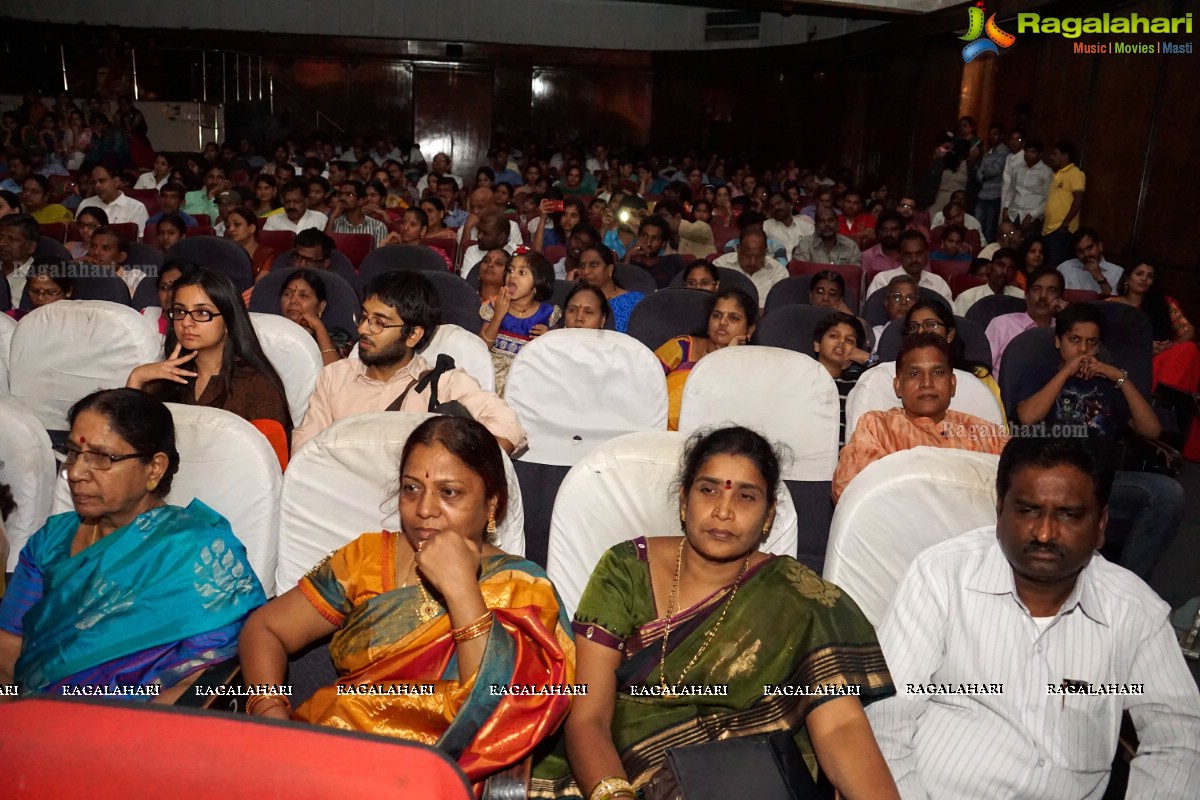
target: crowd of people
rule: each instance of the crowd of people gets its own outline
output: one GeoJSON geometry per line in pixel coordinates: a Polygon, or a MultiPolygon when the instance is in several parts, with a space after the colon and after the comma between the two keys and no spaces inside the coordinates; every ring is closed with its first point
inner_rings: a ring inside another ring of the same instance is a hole
{"type": "MultiPolygon", "coordinates": [[[[71,407],[64,465],[74,510],[51,517],[24,547],[0,604],[0,680],[27,695],[60,693],[65,686],[157,685],[159,702],[177,701],[208,668],[237,659],[247,686],[284,684],[290,655],[326,638],[339,678],[297,706],[275,692],[251,695],[246,713],[404,738],[444,749],[479,790],[496,774],[531,759],[530,797],[674,798],[688,791],[672,750],[751,735],[781,735],[805,772],[847,797],[1101,797],[1108,782],[1123,710],[1138,728],[1128,796],[1194,797],[1200,790],[1200,695],[1179,652],[1164,603],[1146,584],[1181,523],[1184,493],[1171,475],[1125,468],[1119,446],[1164,435],[1160,414],[1106,349],[1106,300],[1143,312],[1153,335],[1152,383],[1194,394],[1200,386],[1195,330],[1145,262],[1126,270],[1106,260],[1101,233],[1082,224],[1086,182],[1069,141],[1051,147],[994,123],[982,143],[969,116],[935,148],[927,187],[901,195],[788,162],[761,168],[689,153],[668,159],[607,148],[497,141],[470,181],[455,174],[452,159],[388,137],[312,136],[280,142],[265,160],[247,139],[177,156],[145,149],[145,120],[123,101],[111,120],[98,102],[85,115],[63,94],[52,108],[33,95],[4,118],[7,175],[0,187],[0,256],[17,320],[82,294],[84,280],[44,256],[47,236],[60,225],[66,251],[129,288],[153,280],[164,338],[162,359],[132,369],[123,388],[94,392],[71,407]],[[835,504],[869,464],[912,447],[952,448],[998,455],[996,523],[922,552],[876,631],[849,595],[790,556],[762,552],[780,504],[781,449],[763,432],[727,426],[691,436],[678,471],[679,531],[633,531],[597,563],[572,619],[542,566],[498,549],[496,536],[509,504],[503,452],[519,458],[529,438],[504,395],[509,368],[529,342],[561,328],[627,330],[646,296],[679,290],[704,299],[706,326],[678,332],[654,351],[666,379],[669,429],[677,429],[688,374],[710,352],[754,345],[777,288],[799,276],[820,319],[803,345],[838,387],[842,430],[830,501],[835,504]],[[222,409],[252,422],[273,442],[282,464],[337,421],[367,411],[457,409],[420,424],[406,442],[396,471],[401,530],[362,533],[268,599],[228,522],[199,499],[184,509],[165,502],[180,460],[167,401],[222,409]],[[491,353],[495,392],[463,370],[422,356],[444,317],[437,285],[420,270],[382,271],[361,285],[353,331],[323,319],[333,296],[340,236],[367,235],[373,248],[426,248],[478,293],[478,335],[491,353]],[[292,419],[283,382],[256,335],[246,306],[271,272],[282,270],[277,310],[314,338],[324,363],[302,419],[292,419]],[[242,293],[222,270],[178,256],[183,239],[219,235],[246,250],[255,285],[242,293]],[[1053,332],[1057,369],[998,380],[1011,342],[1035,327],[1053,332]],[[898,408],[865,412],[847,436],[846,399],[863,373],[891,367],[898,408]],[[996,399],[996,421],[950,408],[965,380],[996,399]],[[584,695],[495,696],[495,683],[588,687],[584,695]],[[129,259],[135,239],[164,251],[161,267],[129,259]],[[994,297],[1009,303],[979,324],[971,315],[994,297]],[[971,329],[988,345],[990,360],[967,353],[971,329]],[[294,234],[289,248],[276,249],[268,232],[294,234]],[[1125,529],[1099,556],[1111,521],[1125,529]],[[899,344],[886,359],[889,327],[899,344]],[[1001,683],[1000,692],[961,689],[1001,683]]],[[[0,483],[0,514],[10,515],[13,501],[0,483]]]]}

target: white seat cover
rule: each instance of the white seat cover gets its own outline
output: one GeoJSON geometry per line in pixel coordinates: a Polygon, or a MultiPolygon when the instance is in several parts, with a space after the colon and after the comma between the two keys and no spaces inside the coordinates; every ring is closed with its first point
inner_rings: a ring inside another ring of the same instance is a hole
{"type": "Polygon", "coordinates": [[[298,324],[280,315],[264,313],[251,313],[250,317],[261,346],[283,383],[293,425],[299,425],[303,418],[323,364],[320,349],[313,336],[298,324]]]}
{"type": "MultiPolygon", "coordinates": [[[[433,414],[402,412],[374,412],[342,418],[318,434],[293,457],[286,472],[280,504],[280,537],[276,584],[281,594],[296,585],[298,580],[329,553],[354,540],[364,532],[400,529],[397,497],[401,451],[411,432],[433,414]]],[[[504,455],[509,491],[508,511],[504,520],[498,524],[499,548],[511,554],[524,556],[524,516],[519,488],[512,465],[504,455]]]]}
{"type": "MultiPolygon", "coordinates": [[[[552,514],[547,571],[564,602],[568,615],[573,615],[592,572],[604,552],[615,544],[642,536],[677,536],[680,530],[678,494],[673,484],[677,478],[686,437],[678,432],[654,431],[625,434],[599,446],[573,466],[561,485],[552,514]]],[[[797,548],[797,516],[788,491],[781,483],[777,489],[778,505],[775,521],[763,551],[793,557],[797,548]]]]}
{"type": "Polygon", "coordinates": [[[572,465],[598,445],[620,435],[637,431],[665,430],[667,422],[667,390],[662,366],[654,354],[638,341],[622,333],[605,330],[564,329],[549,332],[529,342],[516,357],[508,375],[504,398],[516,413],[529,438],[529,450],[520,459],[534,463],[564,466],[572,465]]]}
{"type": "MultiPolygon", "coordinates": [[[[197,498],[222,515],[230,524],[233,532],[246,548],[249,561],[269,597],[273,594],[279,518],[279,502],[282,480],[278,459],[266,438],[246,420],[222,409],[167,403],[175,424],[176,447],[180,454],[180,467],[173,480],[171,490],[165,499],[168,504],[184,507],[197,498]]],[[[72,505],[64,470],[60,474],[55,494],[54,513],[72,510],[72,505]]]]}
{"type": "MultiPolygon", "coordinates": [[[[901,402],[894,391],[893,382],[896,375],[896,362],[883,362],[865,371],[848,394],[846,404],[846,441],[850,439],[859,417],[871,410],[888,410],[901,407],[901,402]]],[[[998,425],[1003,424],[1003,413],[994,395],[983,382],[970,373],[955,368],[956,392],[950,403],[950,409],[978,417],[998,425]]]]}
{"type": "Polygon", "coordinates": [[[52,452],[50,438],[37,418],[8,398],[0,398],[0,482],[9,485],[17,506],[13,513],[4,524],[9,547],[6,571],[11,572],[16,567],[21,549],[30,536],[41,528],[50,514],[54,499],[56,463],[52,452]]]}
{"type": "Polygon", "coordinates": [[[680,410],[679,429],[683,433],[735,424],[756,430],[774,442],[786,445],[791,451],[792,461],[784,464],[784,478],[788,480],[831,481],[837,463],[840,408],[836,384],[826,370],[813,358],[785,349],[760,346],[740,346],[725,348],[708,354],[696,364],[686,382],[680,410]]]}
{"type": "Polygon", "coordinates": [[[34,310],[21,320],[13,334],[9,357],[9,380],[11,397],[37,417],[46,429],[65,431],[67,410],[78,400],[96,390],[123,387],[131,371],[139,365],[162,360],[163,354],[159,332],[141,314],[129,307],[103,301],[69,301],[63,300],[34,310]]]}
{"type": "Polygon", "coordinates": [[[995,481],[999,456],[945,448],[918,447],[889,455],[867,466],[848,486],[834,511],[823,576],[851,594],[873,626],[880,624],[898,584],[914,558],[925,548],[979,527],[996,524],[995,481]]]}
{"type": "Polygon", "coordinates": [[[6,396],[9,392],[9,355],[11,339],[17,325],[16,321],[6,314],[0,313],[0,396],[6,396]]]}
{"type": "Polygon", "coordinates": [[[443,324],[438,326],[432,339],[420,355],[432,366],[436,364],[437,354],[444,353],[454,358],[456,367],[462,369],[478,382],[483,390],[495,393],[496,387],[495,375],[488,347],[478,335],[474,334],[455,324],[443,324]]]}

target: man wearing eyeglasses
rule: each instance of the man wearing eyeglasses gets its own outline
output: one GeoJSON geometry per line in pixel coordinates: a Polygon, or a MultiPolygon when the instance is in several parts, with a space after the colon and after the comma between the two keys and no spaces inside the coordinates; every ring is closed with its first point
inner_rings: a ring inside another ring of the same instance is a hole
{"type": "Polygon", "coordinates": [[[362,208],[367,195],[365,183],[357,180],[350,180],[341,184],[330,205],[330,219],[325,229],[327,233],[348,234],[367,234],[374,237],[376,247],[381,246],[388,233],[387,229],[383,222],[367,216],[362,208]]]}
{"type": "Polygon", "coordinates": [[[944,297],[948,304],[952,303],[952,294],[949,286],[944,279],[928,270],[928,244],[925,236],[916,231],[908,230],[899,236],[899,245],[900,267],[880,273],[873,279],[867,292],[868,298],[875,292],[885,287],[892,278],[902,274],[906,275],[916,281],[918,286],[929,289],[944,297]]]}
{"type": "Polygon", "coordinates": [[[284,184],[281,191],[284,213],[268,216],[263,224],[263,231],[284,230],[299,233],[309,228],[324,230],[328,222],[328,218],[325,214],[309,209],[307,205],[307,186],[299,180],[291,179],[284,184]]]}
{"type": "MultiPolygon", "coordinates": [[[[354,414],[392,410],[428,412],[432,388],[408,391],[433,366],[420,355],[433,337],[441,318],[439,297],[431,281],[419,272],[406,270],[382,273],[365,286],[358,330],[358,354],[326,366],[319,377],[302,424],[292,434],[293,453],[335,421],[354,414]]],[[[526,436],[514,412],[495,393],[482,390],[477,381],[460,368],[442,374],[436,385],[439,403],[458,402],[494,435],[502,448],[510,453],[526,444],[526,436]]]]}
{"type": "Polygon", "coordinates": [[[291,255],[292,266],[297,268],[320,269],[330,269],[332,252],[336,249],[332,238],[314,227],[300,232],[295,238],[291,255]]]}
{"type": "Polygon", "coordinates": [[[902,274],[892,277],[885,286],[884,307],[888,322],[873,327],[872,332],[874,344],[873,353],[877,351],[884,329],[894,320],[904,318],[912,307],[920,298],[917,282],[906,274],[902,274]]]}

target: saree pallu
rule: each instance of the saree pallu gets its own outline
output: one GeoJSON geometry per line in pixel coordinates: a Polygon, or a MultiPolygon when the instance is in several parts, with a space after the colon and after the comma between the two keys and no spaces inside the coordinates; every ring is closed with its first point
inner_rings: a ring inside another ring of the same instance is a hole
{"type": "MultiPolygon", "coordinates": [[[[804,722],[809,712],[823,702],[846,694],[771,695],[766,687],[858,687],[858,700],[864,705],[895,693],[874,629],[848,596],[791,557],[773,557],[748,571],[718,628],[730,587],[673,616],[665,665],[661,655],[666,620],[656,618],[644,538],[609,549],[594,571],[575,618],[576,635],[622,651],[612,729],[613,741],[633,787],[643,790],[663,764],[668,749],[729,738],[790,731],[815,777],[818,767],[804,722]],[[678,683],[688,690],[713,693],[655,696],[663,679],[669,687],[678,683]],[[716,637],[693,663],[708,634],[716,628],[716,637]]],[[[530,797],[554,798],[583,796],[559,750],[536,764],[530,797]]]]}
{"type": "Polygon", "coordinates": [[[423,599],[417,587],[397,587],[395,576],[396,539],[403,533],[368,533],[338,551],[301,581],[301,592],[327,620],[340,626],[330,646],[330,655],[340,675],[336,685],[320,689],[294,713],[297,720],[401,738],[435,746],[454,758],[473,784],[524,759],[537,744],[558,729],[571,705],[568,695],[502,694],[500,686],[540,687],[570,684],[574,678],[574,647],[567,620],[552,584],[537,565],[513,556],[484,556],[479,584],[485,603],[495,618],[478,672],[464,683],[457,680],[457,662],[449,615],[442,610],[433,620],[422,622],[417,610],[423,599]],[[394,686],[395,694],[362,693],[364,686],[375,692],[394,686]]]}
{"type": "MultiPolygon", "coordinates": [[[[68,686],[120,687],[158,685],[166,689],[198,670],[236,655],[237,638],[247,614],[265,602],[264,592],[227,520],[196,499],[186,509],[167,505],[153,509],[71,557],[70,547],[81,520],[74,512],[57,515],[27,544],[12,587],[19,593],[14,602],[31,602],[20,622],[23,647],[13,675],[22,693],[59,692],[68,686]]],[[[140,695],[127,698],[145,700],[152,698],[140,695]]]]}

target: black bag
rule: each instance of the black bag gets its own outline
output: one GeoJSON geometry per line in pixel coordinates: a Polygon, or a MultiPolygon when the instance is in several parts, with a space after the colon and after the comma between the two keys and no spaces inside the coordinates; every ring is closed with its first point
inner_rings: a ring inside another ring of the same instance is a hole
{"type": "Polygon", "coordinates": [[[431,413],[473,419],[471,414],[459,401],[448,401],[444,403],[439,401],[438,391],[440,378],[443,374],[456,368],[453,358],[446,354],[438,354],[435,367],[422,373],[415,382],[408,387],[384,411],[399,411],[410,391],[422,392],[427,387],[431,388],[430,398],[427,409],[431,413]]]}
{"type": "Polygon", "coordinates": [[[825,781],[815,782],[792,736],[788,731],[776,733],[727,739],[668,750],[665,763],[646,788],[646,800],[726,800],[733,797],[753,798],[757,800],[828,800],[834,797],[833,788],[825,781]]]}

